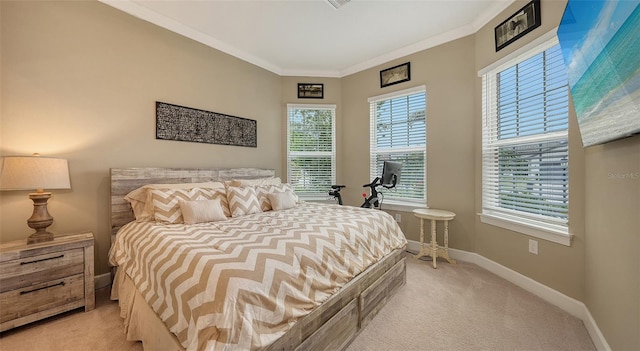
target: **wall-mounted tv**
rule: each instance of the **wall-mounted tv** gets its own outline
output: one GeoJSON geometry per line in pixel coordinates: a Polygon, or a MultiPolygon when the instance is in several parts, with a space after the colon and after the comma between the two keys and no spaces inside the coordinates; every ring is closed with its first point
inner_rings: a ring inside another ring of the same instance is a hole
{"type": "Polygon", "coordinates": [[[569,0],[557,32],[564,59],[568,70],[569,83],[584,147],[608,142],[640,133],[640,1],[636,0],[619,1],[601,0],[569,0]]]}

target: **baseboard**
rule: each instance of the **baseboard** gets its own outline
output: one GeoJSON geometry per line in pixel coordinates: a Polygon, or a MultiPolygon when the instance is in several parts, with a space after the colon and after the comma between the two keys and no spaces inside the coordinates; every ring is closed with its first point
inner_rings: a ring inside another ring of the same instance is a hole
{"type": "Polygon", "coordinates": [[[583,303],[584,307],[584,316],[585,316],[582,320],[597,350],[602,351],[612,351],[604,336],[601,332],[587,307],[583,303]]]}
{"type": "MultiPolygon", "coordinates": [[[[451,258],[475,264],[526,290],[572,315],[582,320],[597,350],[602,351],[612,351],[609,346],[588,309],[585,304],[545,285],[476,253],[469,252],[455,249],[449,249],[449,254],[451,258]]],[[[407,249],[417,253],[420,249],[420,243],[416,241],[408,240],[407,249]]]]}
{"type": "Polygon", "coordinates": [[[110,285],[111,285],[111,275],[110,273],[106,273],[104,274],[98,275],[94,277],[95,290],[96,289],[98,289],[106,287],[110,285]]]}

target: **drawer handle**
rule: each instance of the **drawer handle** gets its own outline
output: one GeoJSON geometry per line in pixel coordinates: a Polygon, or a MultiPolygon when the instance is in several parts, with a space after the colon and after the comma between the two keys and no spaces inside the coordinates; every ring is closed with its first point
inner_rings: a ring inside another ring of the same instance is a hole
{"type": "Polygon", "coordinates": [[[63,255],[56,256],[42,259],[31,261],[26,262],[22,262],[19,264],[23,265],[35,263],[43,261],[55,259],[62,258],[64,257],[64,253],[63,255]]]}
{"type": "Polygon", "coordinates": [[[21,290],[20,295],[22,295],[34,292],[45,289],[52,288],[58,286],[65,286],[65,284],[64,282],[60,282],[60,283],[49,286],[39,288],[31,290],[26,291],[22,291],[21,290]]]}

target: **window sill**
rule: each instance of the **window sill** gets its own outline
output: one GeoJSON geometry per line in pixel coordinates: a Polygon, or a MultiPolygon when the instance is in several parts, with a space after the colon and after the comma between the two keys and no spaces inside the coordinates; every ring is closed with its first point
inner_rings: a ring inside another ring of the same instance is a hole
{"type": "Polygon", "coordinates": [[[429,208],[424,204],[407,202],[391,201],[383,201],[382,206],[382,210],[389,210],[405,212],[411,212],[415,209],[422,208],[429,208]]]}
{"type": "MultiPolygon", "coordinates": [[[[411,212],[415,209],[422,208],[427,208],[429,207],[423,204],[407,202],[391,201],[384,201],[382,205],[382,210],[389,210],[405,212],[411,212]]],[[[300,200],[309,202],[324,203],[333,204],[337,204],[337,201],[334,199],[327,199],[327,197],[300,197],[300,200]]]]}
{"type": "Polygon", "coordinates": [[[518,221],[495,214],[487,214],[483,213],[479,215],[482,223],[488,224],[538,238],[567,246],[571,246],[571,242],[573,235],[563,231],[518,221]]]}

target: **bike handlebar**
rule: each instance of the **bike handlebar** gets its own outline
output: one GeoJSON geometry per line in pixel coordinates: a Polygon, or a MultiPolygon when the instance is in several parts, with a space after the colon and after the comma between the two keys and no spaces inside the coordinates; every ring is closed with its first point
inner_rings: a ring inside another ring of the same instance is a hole
{"type": "Polygon", "coordinates": [[[369,184],[366,184],[362,186],[365,187],[373,187],[379,185],[378,182],[380,179],[381,178],[377,177],[369,184]]]}
{"type": "Polygon", "coordinates": [[[331,185],[331,189],[328,193],[329,195],[334,197],[338,200],[338,204],[341,205],[343,204],[342,199],[340,192],[341,189],[347,187],[344,185],[331,185]]]}

